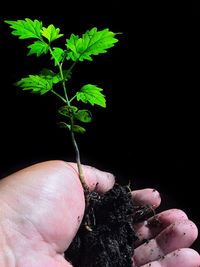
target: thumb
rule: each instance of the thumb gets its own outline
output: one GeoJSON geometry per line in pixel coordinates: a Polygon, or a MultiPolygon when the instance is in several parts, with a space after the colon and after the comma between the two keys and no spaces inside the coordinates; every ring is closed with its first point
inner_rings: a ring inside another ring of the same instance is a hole
{"type": "MultiPolygon", "coordinates": [[[[115,182],[115,180],[114,175],[108,172],[102,171],[93,167],[86,165],[82,165],[85,181],[91,191],[95,189],[99,192],[101,192],[103,193],[111,189],[113,186],[115,182]]],[[[75,171],[78,176],[78,174],[77,164],[69,161],[67,164],[75,171]]]]}

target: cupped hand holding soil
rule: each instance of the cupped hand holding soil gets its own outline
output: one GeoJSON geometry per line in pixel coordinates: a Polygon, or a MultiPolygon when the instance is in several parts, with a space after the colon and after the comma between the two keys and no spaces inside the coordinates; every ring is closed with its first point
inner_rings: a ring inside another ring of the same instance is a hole
{"type": "MultiPolygon", "coordinates": [[[[0,267],[68,267],[73,266],[64,259],[64,253],[67,249],[74,238],[81,223],[85,209],[85,204],[84,193],[76,171],[76,165],[72,163],[67,163],[60,161],[48,161],[31,166],[15,173],[5,178],[0,181],[0,267]]],[[[197,252],[189,248],[197,237],[197,229],[193,222],[188,219],[186,214],[182,210],[170,209],[150,218],[134,225],[138,235],[139,239],[136,244],[135,251],[133,258],[133,267],[200,267],[200,257],[197,252]],[[155,221],[160,223],[155,226],[155,221]]],[[[114,184],[114,177],[109,173],[103,172],[88,166],[84,166],[84,173],[90,190],[94,189],[98,183],[97,189],[101,192],[105,192],[112,188],[114,184]]],[[[132,192],[134,198],[138,203],[158,207],[160,203],[159,193],[155,190],[149,189],[145,189],[132,192]]]]}

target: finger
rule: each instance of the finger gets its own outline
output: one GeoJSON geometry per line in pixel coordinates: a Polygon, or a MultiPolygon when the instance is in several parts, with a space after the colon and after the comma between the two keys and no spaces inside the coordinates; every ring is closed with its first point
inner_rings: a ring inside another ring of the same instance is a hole
{"type": "Polygon", "coordinates": [[[160,258],[158,261],[154,261],[141,266],[142,267],[199,267],[200,265],[200,256],[195,250],[187,248],[183,248],[174,251],[168,254],[164,257],[160,258]]]}
{"type": "Polygon", "coordinates": [[[157,190],[149,188],[145,188],[147,189],[137,190],[133,191],[132,194],[133,200],[135,204],[140,205],[149,205],[153,207],[153,208],[157,208],[160,204],[161,202],[161,198],[159,192],[157,190]]]}
{"type": "Polygon", "coordinates": [[[196,225],[192,222],[188,220],[183,221],[177,222],[169,226],[163,231],[154,239],[152,239],[148,242],[145,243],[141,245],[135,249],[134,262],[135,260],[136,265],[140,266],[150,261],[154,261],[157,260],[163,256],[177,249],[186,247],[190,247],[194,241],[197,237],[197,229],[196,225]]]}
{"type": "MultiPolygon", "coordinates": [[[[115,180],[114,175],[108,172],[101,171],[93,167],[85,165],[82,165],[84,175],[86,182],[89,187],[90,190],[94,190],[95,188],[100,192],[105,192],[112,188],[115,182],[115,180]]],[[[78,176],[77,165],[78,164],[70,162],[68,163],[67,163],[76,173],[78,176]]]]}
{"type": "Polygon", "coordinates": [[[136,247],[137,246],[142,243],[149,239],[153,238],[170,225],[173,224],[178,221],[183,221],[187,220],[187,215],[182,210],[176,209],[171,209],[162,212],[148,219],[147,221],[134,225],[134,227],[137,233],[139,239],[136,243],[136,247]]]}

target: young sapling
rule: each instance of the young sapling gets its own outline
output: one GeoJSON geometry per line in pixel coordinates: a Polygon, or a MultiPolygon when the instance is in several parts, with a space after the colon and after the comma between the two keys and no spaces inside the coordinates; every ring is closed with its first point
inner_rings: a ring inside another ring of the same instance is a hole
{"type": "Polygon", "coordinates": [[[116,33],[114,33],[108,29],[99,30],[95,27],[87,31],[80,37],[72,33],[68,40],[61,32],[59,28],[57,28],[52,24],[44,28],[42,21],[26,18],[23,20],[18,20],[14,21],[10,20],[5,20],[12,30],[12,34],[20,39],[29,39],[32,41],[28,46],[29,51],[27,56],[34,55],[38,57],[47,54],[54,65],[54,69],[43,68],[39,74],[31,74],[15,83],[24,90],[29,90],[33,93],[42,95],[48,93],[52,93],[63,102],[63,106],[60,107],[58,112],[67,119],[59,123],[60,127],[69,129],[76,156],[76,160],[79,176],[85,192],[88,193],[88,187],[85,181],[81,165],[80,153],[78,145],[75,137],[75,133],[83,133],[87,130],[83,127],[76,122],[87,123],[92,121],[91,112],[87,109],[80,109],[77,101],[82,101],[83,103],[100,106],[104,108],[106,107],[106,102],[105,95],[102,93],[103,89],[93,84],[86,84],[74,93],[69,86],[68,82],[72,77],[73,70],[78,62],[87,61],[93,61],[93,56],[106,53],[109,48],[113,47],[118,40],[116,37],[116,33]],[[56,39],[65,38],[65,42],[62,48],[56,45],[56,39]],[[76,105],[74,103],[76,99],[76,105]]]}
{"type": "Polygon", "coordinates": [[[79,149],[76,139],[75,133],[83,133],[86,131],[82,124],[92,122],[91,112],[87,109],[81,109],[79,106],[79,100],[86,104],[97,105],[104,108],[106,107],[106,100],[101,88],[96,85],[89,83],[82,86],[74,92],[70,87],[73,71],[78,62],[93,60],[93,56],[105,53],[118,42],[117,35],[108,29],[98,30],[95,27],[87,31],[80,37],[72,33],[68,39],[52,24],[44,28],[42,21],[26,18],[23,20],[5,20],[12,30],[12,34],[16,36],[20,39],[30,39],[28,56],[34,55],[38,57],[48,55],[50,60],[53,64],[53,69],[44,68],[37,74],[31,74],[26,77],[20,79],[16,84],[20,88],[42,95],[48,93],[54,94],[63,104],[58,110],[59,114],[64,118],[58,125],[69,130],[71,134],[71,139],[75,150],[77,166],[80,180],[84,189],[86,205],[85,213],[79,229],[74,239],[65,253],[66,259],[72,262],[74,267],[131,267],[135,241],[138,238],[133,225],[148,216],[152,215],[152,209],[142,206],[134,205],[129,186],[121,186],[116,183],[113,188],[104,194],[98,193],[96,189],[90,193],[85,180],[82,168],[79,149]],[[56,41],[62,38],[64,39],[63,47],[57,46],[56,41]]]}

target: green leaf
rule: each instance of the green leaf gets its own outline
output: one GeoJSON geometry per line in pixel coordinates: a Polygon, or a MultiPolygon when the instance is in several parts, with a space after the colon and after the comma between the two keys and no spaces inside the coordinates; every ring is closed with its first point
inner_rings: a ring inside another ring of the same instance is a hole
{"type": "Polygon", "coordinates": [[[70,107],[66,105],[61,107],[58,110],[58,111],[60,114],[65,116],[68,117],[74,116],[74,118],[79,120],[79,121],[87,123],[92,121],[92,116],[89,110],[78,110],[78,108],[74,106],[70,106],[70,107]]]}
{"type": "Polygon", "coordinates": [[[52,82],[55,84],[59,83],[62,79],[61,80],[60,73],[57,74],[54,74],[56,75],[52,77],[52,82]]]}
{"type": "Polygon", "coordinates": [[[70,79],[71,77],[71,70],[70,72],[67,68],[67,70],[63,70],[63,74],[64,78],[66,81],[70,79]]]}
{"type": "Polygon", "coordinates": [[[41,36],[42,22],[35,20],[34,21],[28,18],[24,19],[26,20],[19,20],[15,21],[5,20],[5,23],[10,24],[10,28],[13,29],[12,34],[19,37],[19,39],[23,39],[34,38],[41,39],[41,36]]]}
{"type": "Polygon", "coordinates": [[[83,127],[78,125],[74,125],[73,130],[73,132],[81,133],[82,134],[86,132],[86,129],[83,127]]]}
{"type": "Polygon", "coordinates": [[[88,102],[92,105],[96,104],[102,107],[106,107],[106,102],[105,97],[101,92],[103,89],[91,84],[87,84],[82,87],[79,92],[76,93],[76,96],[78,101],[80,100],[85,103],[89,103],[88,102]]]}
{"type": "MultiPolygon", "coordinates": [[[[53,83],[56,84],[60,82],[61,80],[62,82],[62,79],[60,73],[54,73],[52,70],[45,68],[40,72],[40,77],[42,77],[46,79],[52,80],[53,83]]],[[[71,77],[70,74],[69,72],[68,74],[68,70],[63,70],[63,76],[65,81],[66,79],[66,81],[71,77]]]]}
{"type": "Polygon", "coordinates": [[[80,110],[74,114],[76,119],[80,120],[82,122],[88,123],[92,121],[92,116],[89,110],[80,110]]]}
{"type": "Polygon", "coordinates": [[[65,55],[65,51],[63,49],[59,48],[55,47],[57,48],[53,48],[52,55],[52,59],[54,59],[55,63],[54,62],[55,66],[62,61],[65,55]]]}
{"type": "Polygon", "coordinates": [[[24,90],[32,90],[32,93],[39,93],[42,95],[46,93],[51,90],[53,85],[52,80],[48,79],[45,78],[38,75],[30,75],[27,77],[22,79],[15,84],[20,87],[24,90]]]}
{"type": "Polygon", "coordinates": [[[47,27],[42,27],[41,33],[43,37],[47,38],[49,42],[51,42],[63,36],[63,34],[59,34],[60,30],[59,28],[54,28],[56,27],[52,24],[50,25],[46,28],[47,27]]]}
{"type": "Polygon", "coordinates": [[[50,80],[54,83],[52,84],[56,84],[58,83],[62,80],[60,76],[60,73],[54,73],[52,70],[45,68],[40,72],[40,77],[50,80]]]}
{"type": "Polygon", "coordinates": [[[42,41],[38,41],[40,40],[36,41],[32,44],[27,47],[31,49],[30,50],[28,54],[29,55],[36,54],[38,58],[41,54],[45,53],[43,54],[46,54],[47,53],[49,49],[49,45],[46,43],[42,41]]]}
{"type": "Polygon", "coordinates": [[[71,125],[64,122],[59,122],[58,124],[60,128],[65,128],[70,130],[71,129],[71,125]]]}
{"type": "MultiPolygon", "coordinates": [[[[73,132],[81,133],[85,133],[86,131],[87,130],[83,127],[78,125],[74,125],[73,130],[73,132]]],[[[58,124],[60,128],[65,128],[70,130],[71,132],[71,125],[64,122],[59,122],[58,124]]]]}
{"type": "Polygon", "coordinates": [[[95,27],[83,34],[81,39],[78,35],[71,34],[70,39],[66,39],[66,44],[68,51],[67,55],[67,59],[71,59],[74,61],[81,60],[79,61],[88,60],[92,61],[93,60],[91,56],[93,55],[97,55],[101,53],[106,53],[109,48],[113,47],[116,42],[118,42],[118,39],[114,38],[116,34],[106,29],[99,31],[95,27]]]}
{"type": "Polygon", "coordinates": [[[53,76],[58,75],[51,70],[47,68],[43,68],[40,72],[40,76],[51,77],[55,77],[53,76]]]}
{"type": "Polygon", "coordinates": [[[78,109],[78,108],[74,106],[70,106],[70,107],[65,105],[65,106],[60,107],[58,110],[58,112],[62,115],[69,117],[70,117],[75,114],[75,113],[78,109]]]}

